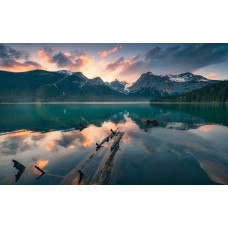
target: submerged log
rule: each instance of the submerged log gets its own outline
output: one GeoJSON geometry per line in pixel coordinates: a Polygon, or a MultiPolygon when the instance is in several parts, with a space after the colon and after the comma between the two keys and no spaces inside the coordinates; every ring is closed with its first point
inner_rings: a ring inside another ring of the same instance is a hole
{"type": "Polygon", "coordinates": [[[80,122],[79,126],[80,124],[80,131],[81,131],[85,128],[87,128],[82,124],[80,122]]]}
{"type": "Polygon", "coordinates": [[[146,125],[150,125],[157,126],[158,125],[158,121],[156,120],[148,120],[150,119],[146,120],[146,125]]]}
{"type": "Polygon", "coordinates": [[[37,166],[34,167],[41,172],[41,173],[42,174],[35,179],[40,179],[45,173],[46,175],[46,172],[42,170],[42,169],[37,166]]]}
{"type": "Polygon", "coordinates": [[[45,171],[44,171],[40,168],[37,166],[34,167],[41,172],[43,174],[45,174],[45,171]]]}
{"type": "Polygon", "coordinates": [[[13,160],[14,166],[18,171],[16,175],[15,176],[15,182],[17,182],[19,180],[25,169],[25,166],[23,165],[19,162],[13,159],[12,162],[13,160]]]}
{"type": "Polygon", "coordinates": [[[114,135],[115,137],[116,133],[117,135],[118,129],[117,127],[116,131],[113,131],[111,128],[111,133],[106,137],[102,140],[100,144],[96,143],[96,151],[100,149],[105,142],[109,142],[109,139],[112,139],[114,135]]]}
{"type": "Polygon", "coordinates": [[[113,131],[111,128],[111,133],[109,137],[112,139],[117,133],[118,131],[118,127],[116,131],[113,131]]]}
{"type": "Polygon", "coordinates": [[[80,170],[78,170],[78,172],[80,176],[78,183],[79,185],[81,183],[82,177],[83,179],[84,173],[80,170]]]}
{"type": "Polygon", "coordinates": [[[115,134],[115,138],[113,143],[111,147],[111,152],[105,163],[105,165],[101,172],[101,174],[99,180],[99,184],[107,184],[108,181],[110,176],[113,164],[113,160],[116,153],[119,149],[119,145],[120,141],[124,134],[124,132],[119,132],[115,134]]]}
{"type": "Polygon", "coordinates": [[[24,172],[23,171],[25,170],[25,166],[23,165],[19,162],[13,159],[12,162],[13,160],[14,166],[14,167],[20,171],[24,172]]]}
{"type": "Polygon", "coordinates": [[[101,148],[101,144],[100,146],[97,142],[96,145],[96,151],[100,149],[101,148]]]}

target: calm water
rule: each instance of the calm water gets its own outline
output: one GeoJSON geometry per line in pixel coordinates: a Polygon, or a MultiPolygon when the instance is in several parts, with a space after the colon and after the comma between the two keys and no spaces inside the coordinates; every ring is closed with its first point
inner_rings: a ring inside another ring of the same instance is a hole
{"type": "Polygon", "coordinates": [[[110,155],[110,148],[114,139],[104,143],[100,149],[96,151],[96,144],[100,142],[111,133],[110,129],[125,132],[120,142],[120,148],[112,158],[110,169],[110,175],[107,180],[107,184],[228,184],[228,107],[224,105],[163,104],[38,104],[0,104],[0,184],[79,184],[79,169],[84,173],[81,184],[99,184],[101,174],[110,155]],[[16,160],[26,167],[24,171],[16,183],[15,176],[18,171],[13,165],[12,159],[16,160]],[[148,119],[155,119],[159,122],[159,126],[147,126],[144,122],[148,119]],[[44,170],[47,173],[38,179],[36,178],[42,173],[36,169],[35,165],[44,170]],[[80,127],[80,123],[85,126],[84,130],[80,127]]]}

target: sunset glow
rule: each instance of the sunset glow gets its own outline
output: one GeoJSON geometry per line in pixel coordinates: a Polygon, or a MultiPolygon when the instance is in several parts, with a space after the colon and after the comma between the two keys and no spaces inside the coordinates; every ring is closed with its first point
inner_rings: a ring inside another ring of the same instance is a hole
{"type": "Polygon", "coordinates": [[[39,69],[50,71],[65,70],[76,72],[80,71],[88,78],[100,77],[105,81],[111,81],[117,78],[119,80],[125,80],[129,82],[133,82],[137,80],[141,74],[150,71],[157,75],[178,74],[186,72],[190,72],[201,75],[213,80],[221,80],[228,79],[226,72],[228,64],[228,44],[137,44],[130,44],[126,43],[122,44],[105,44],[16,44],[0,44],[0,69],[7,71],[18,72],[29,71],[39,69]]]}

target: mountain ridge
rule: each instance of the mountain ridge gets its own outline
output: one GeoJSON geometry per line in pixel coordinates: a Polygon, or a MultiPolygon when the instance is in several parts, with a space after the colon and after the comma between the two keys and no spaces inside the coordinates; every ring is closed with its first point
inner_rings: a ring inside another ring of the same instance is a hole
{"type": "Polygon", "coordinates": [[[37,101],[41,102],[56,101],[138,101],[142,100],[144,101],[156,98],[178,94],[191,91],[200,88],[209,84],[217,82],[212,80],[207,79],[202,76],[193,74],[188,72],[178,75],[155,75],[150,72],[144,73],[140,77],[135,83],[131,84],[125,81],[115,80],[109,83],[104,81],[99,77],[91,79],[87,78],[82,72],[73,72],[65,70],[56,71],[34,70],[33,71],[21,72],[18,73],[5,71],[0,71],[0,102],[6,102],[10,101],[19,102],[37,101]]]}
{"type": "Polygon", "coordinates": [[[171,96],[155,99],[151,101],[166,102],[218,102],[223,103],[228,102],[228,81],[222,81],[215,84],[211,84],[201,88],[179,95],[175,96],[171,96]]]}

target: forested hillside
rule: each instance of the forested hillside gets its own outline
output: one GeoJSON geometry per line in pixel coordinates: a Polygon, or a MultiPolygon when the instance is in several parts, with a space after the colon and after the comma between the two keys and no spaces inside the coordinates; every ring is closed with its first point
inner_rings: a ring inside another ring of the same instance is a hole
{"type": "Polygon", "coordinates": [[[181,95],[175,96],[171,96],[163,98],[157,99],[152,100],[152,101],[171,102],[228,102],[228,81],[223,81],[221,82],[206,86],[202,88],[194,90],[190,92],[185,93],[181,95]]]}

